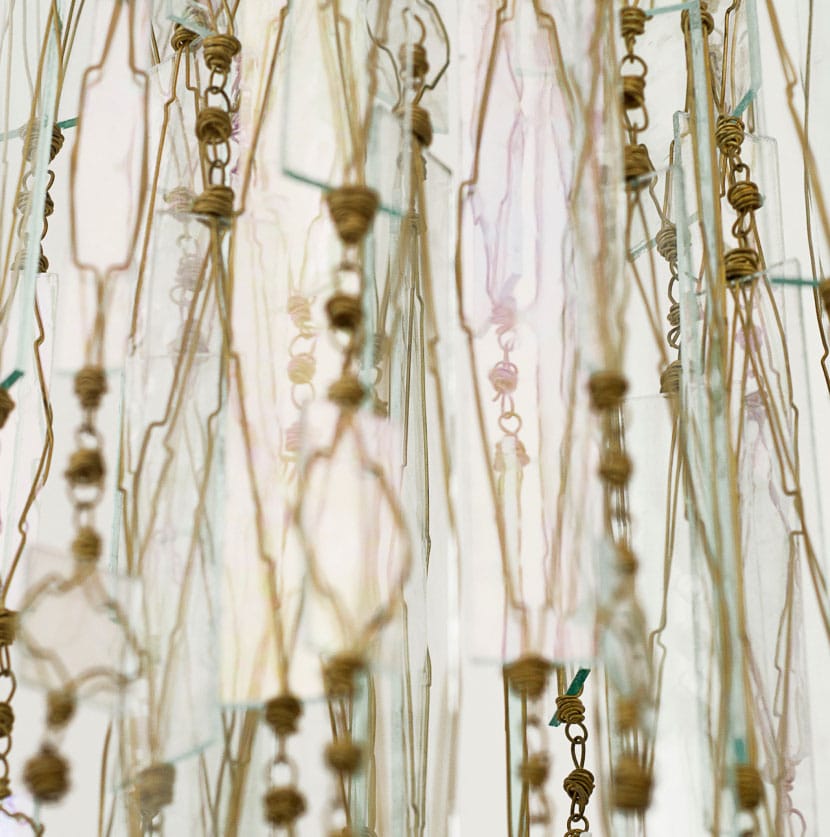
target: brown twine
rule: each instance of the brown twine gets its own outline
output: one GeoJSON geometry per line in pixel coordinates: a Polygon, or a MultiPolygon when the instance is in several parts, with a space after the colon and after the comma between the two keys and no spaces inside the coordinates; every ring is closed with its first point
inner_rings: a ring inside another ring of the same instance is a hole
{"type": "Polygon", "coordinates": [[[54,803],[60,800],[65,795],[69,788],[69,763],[50,744],[44,744],[38,753],[27,761],[24,767],[23,780],[25,785],[33,797],[40,803],[54,803]]]}
{"type": "Polygon", "coordinates": [[[551,664],[545,659],[536,655],[526,655],[505,666],[505,671],[510,685],[514,692],[532,699],[536,699],[544,693],[551,664]]]}
{"type": "Polygon", "coordinates": [[[80,485],[85,486],[100,485],[104,478],[105,470],[103,459],[100,450],[89,448],[80,448],[71,454],[69,464],[65,472],[65,476],[72,485],[80,485]]]}
{"type": "Polygon", "coordinates": [[[100,535],[91,527],[87,526],[83,526],[78,529],[76,536],[71,545],[71,550],[75,559],[82,563],[95,563],[100,557],[102,549],[102,541],[100,535]]]}
{"type": "Polygon", "coordinates": [[[191,210],[194,214],[200,214],[218,218],[229,218],[233,213],[234,192],[232,188],[219,184],[210,184],[205,187],[204,191],[193,200],[191,210]]]}
{"type": "Polygon", "coordinates": [[[8,737],[11,733],[14,725],[15,716],[11,705],[6,702],[0,702],[0,738],[8,737]]]}
{"type": "Polygon", "coordinates": [[[282,694],[267,701],[264,708],[264,718],[266,723],[276,736],[280,738],[288,736],[297,732],[298,723],[303,711],[302,702],[292,694],[282,694]]]}
{"type": "Polygon", "coordinates": [[[727,198],[732,207],[741,214],[757,211],[763,207],[763,199],[757,184],[751,181],[739,181],[730,188],[727,193],[727,198]]]}
{"type": "Polygon", "coordinates": [[[629,481],[632,471],[632,464],[630,459],[623,451],[617,450],[608,450],[603,453],[598,471],[600,477],[606,482],[614,486],[619,487],[624,486],[629,481]]]}
{"type": "Polygon", "coordinates": [[[743,122],[740,118],[721,114],[718,118],[715,131],[715,138],[718,148],[724,156],[733,157],[740,155],[741,148],[745,135],[745,126],[743,122]]]}
{"type": "Polygon", "coordinates": [[[660,377],[660,390],[661,394],[672,395],[677,395],[680,390],[680,385],[682,369],[682,363],[679,359],[670,363],[663,371],[660,377]]]}
{"type": "Polygon", "coordinates": [[[137,795],[139,807],[142,813],[152,819],[165,807],[169,806],[174,799],[175,767],[169,763],[158,763],[143,769],[135,778],[135,788],[137,795]]]}
{"type": "Polygon", "coordinates": [[[59,689],[50,691],[47,695],[47,705],[46,722],[49,727],[55,729],[60,729],[66,726],[75,714],[77,705],[75,692],[71,689],[59,689]]]}
{"type": "Polygon", "coordinates": [[[349,738],[340,738],[329,743],[325,750],[325,760],[328,767],[334,771],[346,775],[351,775],[358,771],[362,764],[364,755],[363,748],[349,738]]]}
{"type": "Polygon", "coordinates": [[[426,109],[416,104],[409,104],[404,108],[399,109],[398,112],[405,121],[408,120],[410,124],[412,134],[415,138],[422,146],[427,147],[431,145],[433,137],[433,129],[430,114],[426,109]]]}
{"type": "Polygon", "coordinates": [[[220,108],[207,106],[200,109],[197,117],[195,130],[198,141],[211,145],[219,144],[228,141],[231,135],[232,127],[229,112],[220,108]]]}
{"type": "Polygon", "coordinates": [[[197,33],[180,24],[175,24],[170,41],[172,48],[177,52],[182,49],[188,48],[199,37],[197,33]]]}
{"type": "Polygon", "coordinates": [[[87,410],[93,410],[99,407],[103,396],[107,391],[107,380],[105,370],[99,366],[89,365],[82,368],[76,373],[74,381],[74,391],[82,407],[87,410]]]}
{"type": "Polygon", "coordinates": [[[360,406],[366,394],[363,386],[355,375],[350,373],[344,373],[341,377],[330,385],[328,389],[328,399],[342,408],[355,409],[360,406]]]}
{"type": "Polygon", "coordinates": [[[366,671],[366,664],[363,658],[357,655],[349,653],[343,653],[333,657],[325,663],[323,670],[323,678],[326,694],[330,697],[336,698],[340,697],[345,698],[351,697],[355,693],[357,675],[366,671]]]}
{"type": "Polygon", "coordinates": [[[662,258],[669,263],[673,263],[677,261],[677,235],[676,226],[671,223],[665,222],[655,237],[657,251],[662,258]]]}
{"type": "Polygon", "coordinates": [[[340,292],[336,292],[330,297],[326,304],[326,310],[331,328],[352,332],[356,331],[362,320],[362,305],[360,297],[340,292]]]}
{"type": "Polygon", "coordinates": [[[547,781],[549,770],[549,760],[546,753],[534,753],[529,756],[528,759],[522,762],[519,768],[518,773],[522,783],[534,788],[541,787],[547,781]]]}
{"type": "Polygon", "coordinates": [[[236,37],[224,34],[216,34],[205,37],[202,43],[205,62],[210,70],[225,74],[229,73],[232,59],[241,50],[241,43],[236,37]]]}
{"type": "Polygon", "coordinates": [[[0,388],[0,429],[4,426],[15,407],[15,403],[7,389],[3,388],[0,388]]]}
{"type": "Polygon", "coordinates": [[[557,697],[556,701],[557,711],[557,715],[561,722],[567,725],[572,724],[583,724],[585,720],[585,709],[580,697],[576,695],[572,695],[564,694],[557,697]]]}
{"type": "Polygon", "coordinates": [[[621,574],[631,576],[635,574],[638,568],[639,563],[635,555],[631,549],[625,545],[619,544],[616,549],[617,553],[616,567],[621,574]]]}
{"type": "Polygon", "coordinates": [[[635,39],[644,34],[647,16],[644,10],[638,7],[626,6],[621,9],[620,14],[620,23],[621,33],[629,53],[633,51],[635,39]]]}
{"type": "Polygon", "coordinates": [[[577,767],[573,769],[563,781],[563,787],[567,795],[579,805],[584,808],[588,803],[595,788],[595,781],[592,772],[584,768],[577,767]]]}
{"type": "Polygon", "coordinates": [[[725,277],[727,282],[733,282],[748,278],[760,272],[760,263],[758,254],[754,250],[747,248],[735,248],[725,253],[724,260],[725,277]]]}
{"type": "Polygon", "coordinates": [[[429,70],[429,65],[427,55],[427,51],[423,44],[417,43],[410,45],[404,44],[400,47],[398,55],[401,66],[406,68],[412,78],[417,80],[425,77],[429,70]]]}
{"type": "Polygon", "coordinates": [[[623,75],[623,105],[626,110],[634,110],[642,108],[645,103],[645,98],[646,78],[642,75],[629,75],[623,75]]]}
{"type": "Polygon", "coordinates": [[[379,202],[377,192],[367,187],[359,185],[345,185],[329,192],[326,196],[326,200],[332,220],[341,239],[347,246],[356,244],[365,236],[377,210],[379,202]]]}
{"type": "Polygon", "coordinates": [[[643,144],[627,144],[624,150],[624,162],[625,178],[628,186],[637,189],[642,188],[645,184],[642,180],[655,171],[650,158],[647,146],[643,144]]]}
{"type": "Polygon", "coordinates": [[[589,382],[589,388],[593,409],[597,411],[613,409],[620,407],[628,388],[627,379],[620,373],[612,371],[600,371],[591,375],[589,382]]]}
{"type": "Polygon", "coordinates": [[[644,811],[650,805],[652,788],[652,778],[650,773],[634,756],[622,756],[613,772],[613,806],[625,812],[635,813],[644,811]]]}
{"type": "Polygon", "coordinates": [[[269,789],[263,798],[265,820],[274,826],[282,827],[291,825],[306,812],[306,802],[304,796],[292,786],[281,786],[269,789]]]}
{"type": "Polygon", "coordinates": [[[619,732],[628,732],[634,730],[637,726],[639,718],[639,706],[637,701],[633,698],[620,696],[617,700],[616,705],[616,725],[619,732]]]}
{"type": "Polygon", "coordinates": [[[735,782],[739,808],[745,811],[749,811],[757,807],[764,798],[764,783],[758,770],[753,765],[743,764],[737,766],[735,772],[735,782]]]}
{"type": "Polygon", "coordinates": [[[3,647],[12,645],[16,637],[18,622],[18,612],[3,608],[0,611],[0,647],[3,647]]]}

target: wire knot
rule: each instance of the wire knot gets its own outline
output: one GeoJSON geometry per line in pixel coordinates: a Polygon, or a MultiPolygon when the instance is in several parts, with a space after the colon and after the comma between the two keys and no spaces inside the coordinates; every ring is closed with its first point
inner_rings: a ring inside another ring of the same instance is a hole
{"type": "Polygon", "coordinates": [[[628,187],[638,191],[645,186],[645,179],[655,171],[646,144],[627,144],[624,150],[624,163],[625,179],[628,187]]]}
{"type": "Polygon", "coordinates": [[[522,783],[527,785],[532,788],[537,788],[542,786],[546,782],[549,771],[549,760],[546,753],[534,753],[521,763],[518,773],[522,783]]]}
{"type": "Polygon", "coordinates": [[[511,688],[521,696],[536,699],[544,693],[551,664],[545,659],[536,655],[526,655],[507,665],[505,669],[511,688]]]}
{"type": "Polygon", "coordinates": [[[291,357],[288,364],[288,375],[291,382],[298,385],[310,383],[316,371],[316,360],[313,354],[304,352],[291,357]]]}
{"type": "Polygon", "coordinates": [[[0,388],[0,428],[4,427],[16,404],[6,388],[0,388]]]}
{"type": "Polygon", "coordinates": [[[214,34],[203,39],[203,51],[205,62],[210,70],[225,74],[229,74],[232,59],[241,49],[240,41],[234,36],[223,34],[214,34]]]}
{"type": "Polygon", "coordinates": [[[585,710],[583,702],[579,696],[565,694],[558,696],[556,700],[557,714],[561,722],[567,725],[572,724],[583,724],[585,720],[585,710]]]}
{"type": "Polygon", "coordinates": [[[77,703],[75,691],[71,689],[59,689],[50,691],[47,695],[47,709],[46,720],[47,726],[53,729],[60,729],[66,726],[75,714],[77,703]]]}
{"type": "Polygon", "coordinates": [[[65,472],[65,476],[71,485],[90,486],[96,486],[102,483],[105,473],[104,463],[100,450],[93,448],[80,448],[71,454],[69,464],[65,472]]]}
{"type": "Polygon", "coordinates": [[[577,767],[573,769],[563,781],[563,787],[567,795],[578,805],[584,808],[588,803],[595,788],[595,781],[592,772],[584,768],[577,767]]]}
{"type": "Polygon", "coordinates": [[[0,611],[0,647],[4,647],[12,645],[15,639],[18,625],[18,612],[3,608],[0,611]]]}
{"type": "Polygon", "coordinates": [[[613,801],[614,807],[628,813],[636,813],[641,812],[648,808],[651,800],[652,784],[652,778],[650,773],[637,758],[630,756],[622,756],[613,772],[613,801]]]}
{"type": "Polygon", "coordinates": [[[676,395],[680,392],[680,387],[682,368],[682,362],[678,359],[669,364],[663,371],[660,377],[660,390],[661,394],[672,395],[676,395]]]}
{"type": "Polygon", "coordinates": [[[749,811],[757,807],[764,798],[764,785],[762,777],[755,766],[747,764],[741,764],[735,768],[735,782],[739,808],[745,811],[749,811]]]}
{"type": "Polygon", "coordinates": [[[401,45],[398,55],[400,65],[405,68],[411,78],[415,80],[423,79],[429,71],[429,65],[427,55],[427,51],[424,45],[419,43],[401,45]]]}
{"type": "Polygon", "coordinates": [[[4,738],[10,736],[13,729],[15,718],[12,706],[7,702],[0,702],[0,738],[4,738]]]}
{"type": "Polygon", "coordinates": [[[180,24],[176,24],[171,35],[170,44],[175,52],[189,48],[192,43],[199,38],[197,33],[187,27],[180,24]]]}
{"type": "Polygon", "coordinates": [[[601,458],[599,469],[599,475],[605,482],[617,487],[621,487],[627,484],[630,478],[632,471],[632,464],[630,459],[624,451],[612,449],[604,452],[601,458]]]}
{"type": "Polygon", "coordinates": [[[232,132],[231,118],[227,111],[217,107],[208,106],[200,109],[196,120],[195,133],[200,142],[212,145],[216,145],[228,141],[232,132]]]}
{"type": "Polygon", "coordinates": [[[740,214],[748,213],[760,210],[763,206],[763,199],[757,184],[751,181],[739,181],[730,187],[727,193],[727,198],[732,207],[740,214]]]}
{"type": "Polygon", "coordinates": [[[87,365],[77,372],[74,379],[74,391],[83,409],[88,410],[94,410],[99,407],[103,396],[107,391],[107,383],[106,374],[103,368],[99,366],[87,365]]]}
{"type": "Polygon", "coordinates": [[[637,37],[644,34],[647,16],[644,10],[638,7],[626,6],[621,9],[620,14],[620,23],[621,33],[629,53],[633,52],[635,42],[637,37]]]}
{"type": "Polygon", "coordinates": [[[264,709],[265,722],[279,739],[297,733],[298,723],[303,711],[302,702],[292,694],[282,694],[266,702],[264,709]]]}
{"type": "Polygon", "coordinates": [[[743,122],[740,118],[731,116],[722,115],[718,117],[715,132],[715,138],[718,148],[724,156],[731,157],[735,157],[740,154],[741,148],[745,135],[745,126],[743,122]]]}
{"type": "Polygon", "coordinates": [[[657,251],[664,260],[670,263],[675,263],[677,260],[677,236],[676,225],[669,223],[664,223],[655,238],[657,251]]]}
{"type": "Polygon", "coordinates": [[[306,802],[304,796],[295,788],[291,786],[280,786],[269,789],[263,798],[264,810],[264,815],[267,822],[277,827],[290,826],[306,812],[306,802]]]}
{"type": "Polygon", "coordinates": [[[24,784],[36,801],[43,803],[54,803],[63,798],[69,788],[69,763],[50,744],[44,744],[38,753],[27,761],[24,767],[23,778],[24,784]]]}
{"type": "Polygon", "coordinates": [[[230,218],[233,213],[234,192],[232,188],[219,184],[208,184],[202,193],[194,198],[190,210],[195,214],[205,215],[214,218],[230,218]]]}
{"type": "Polygon", "coordinates": [[[760,260],[757,252],[749,248],[735,248],[725,253],[724,260],[725,277],[727,282],[734,282],[749,278],[760,272],[760,260]]]}
{"type": "Polygon", "coordinates": [[[326,196],[326,200],[330,215],[341,240],[345,245],[354,245],[361,241],[367,232],[376,213],[379,203],[379,198],[375,191],[367,187],[359,185],[345,185],[329,192],[326,196]]]}
{"type": "Polygon", "coordinates": [[[138,773],[135,779],[134,785],[140,811],[146,816],[151,819],[155,818],[161,810],[171,804],[174,798],[175,766],[169,763],[157,763],[149,766],[138,773]]]}
{"type": "Polygon", "coordinates": [[[422,147],[427,147],[431,145],[433,137],[433,129],[430,114],[426,109],[416,104],[410,104],[405,107],[398,110],[405,122],[408,120],[412,134],[422,147]]]}
{"type": "Polygon", "coordinates": [[[350,738],[342,738],[329,743],[325,750],[325,760],[328,767],[335,772],[347,775],[351,775],[358,771],[363,763],[364,753],[363,748],[350,738]]]}
{"type": "Polygon", "coordinates": [[[600,371],[591,375],[589,386],[593,410],[599,411],[619,408],[628,389],[627,379],[620,373],[612,371],[600,371]]]}
{"type": "Polygon", "coordinates": [[[330,401],[342,408],[349,409],[355,409],[360,406],[366,394],[363,386],[355,374],[344,373],[341,377],[329,386],[327,395],[330,401]]]}
{"type": "Polygon", "coordinates": [[[364,659],[356,654],[344,653],[335,656],[326,662],[323,671],[323,678],[326,694],[333,698],[351,698],[356,690],[356,680],[358,675],[366,671],[366,665],[364,659]]]}

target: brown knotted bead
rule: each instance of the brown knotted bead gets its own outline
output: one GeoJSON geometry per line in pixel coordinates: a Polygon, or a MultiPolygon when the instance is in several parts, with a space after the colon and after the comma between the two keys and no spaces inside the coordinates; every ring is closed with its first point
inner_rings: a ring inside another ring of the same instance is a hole
{"type": "Polygon", "coordinates": [[[14,713],[11,705],[5,701],[0,704],[0,738],[8,737],[12,732],[15,719],[14,713]]]}
{"type": "Polygon", "coordinates": [[[326,304],[326,311],[331,328],[348,332],[354,332],[359,328],[362,320],[362,303],[359,296],[338,292],[330,297],[326,304]]]}
{"type": "Polygon", "coordinates": [[[599,467],[599,475],[606,482],[615,487],[621,487],[627,484],[630,478],[632,471],[632,464],[630,458],[622,451],[613,449],[605,451],[602,455],[599,467]]]}
{"type": "Polygon", "coordinates": [[[107,384],[106,373],[102,367],[88,364],[76,373],[74,381],[74,390],[82,407],[87,410],[94,410],[99,407],[103,396],[107,391],[107,384]]]}
{"type": "Polygon", "coordinates": [[[544,692],[551,665],[548,661],[538,655],[526,655],[504,667],[511,688],[520,695],[533,699],[540,697],[544,692]]]}
{"type": "Polygon", "coordinates": [[[343,738],[332,742],[327,745],[325,752],[326,765],[333,771],[347,775],[351,775],[361,768],[363,760],[363,748],[349,738],[343,738]]]}
{"type": "Polygon", "coordinates": [[[324,665],[323,677],[326,694],[330,697],[337,698],[350,698],[356,690],[356,682],[358,675],[366,671],[366,665],[364,660],[361,656],[350,653],[343,653],[333,657],[324,665]]]}
{"type": "Polygon", "coordinates": [[[292,694],[282,694],[266,702],[264,709],[264,718],[266,723],[276,736],[280,738],[296,733],[299,719],[302,715],[303,709],[301,701],[292,694]]]}
{"type": "Polygon", "coordinates": [[[3,388],[0,388],[0,429],[4,426],[15,407],[15,403],[7,389],[3,388]]]}
{"type": "Polygon", "coordinates": [[[74,690],[70,689],[59,689],[50,691],[47,695],[47,715],[46,720],[47,726],[53,729],[60,729],[66,726],[75,714],[77,704],[74,690]]]}
{"type": "Polygon", "coordinates": [[[55,803],[64,797],[69,788],[69,763],[50,744],[44,744],[39,752],[27,761],[24,767],[23,780],[26,787],[37,802],[42,803],[55,803]]]}
{"type": "Polygon", "coordinates": [[[87,486],[100,485],[104,478],[105,470],[103,459],[100,451],[93,448],[80,448],[71,454],[70,461],[65,474],[68,481],[73,485],[87,486]]]}
{"type": "Polygon", "coordinates": [[[627,813],[638,813],[647,809],[651,801],[652,779],[650,772],[639,760],[632,756],[622,756],[613,772],[613,806],[627,813]]]}
{"type": "Polygon", "coordinates": [[[764,797],[764,783],[759,771],[753,765],[743,764],[736,767],[735,784],[739,808],[744,811],[751,811],[761,803],[764,797]]]}
{"type": "Polygon", "coordinates": [[[352,410],[360,406],[366,394],[363,386],[354,374],[345,373],[337,380],[331,384],[328,390],[328,398],[339,407],[352,410]]]}
{"type": "Polygon", "coordinates": [[[306,812],[306,802],[304,796],[293,787],[282,786],[269,789],[263,798],[264,814],[267,822],[277,827],[290,826],[306,812]]]}
{"type": "Polygon", "coordinates": [[[628,383],[624,376],[617,372],[611,371],[600,371],[590,375],[589,388],[593,410],[599,411],[617,408],[621,405],[628,388],[628,383]]]}
{"type": "Polygon", "coordinates": [[[521,763],[518,770],[519,777],[523,783],[533,788],[541,787],[547,780],[549,769],[549,760],[546,753],[534,753],[521,763]]]}
{"type": "Polygon", "coordinates": [[[229,73],[232,59],[241,50],[241,43],[236,37],[224,34],[216,34],[205,37],[202,44],[205,62],[210,70],[225,74],[229,73]]]}
{"type": "Polygon", "coordinates": [[[354,245],[363,239],[373,219],[379,204],[379,199],[377,193],[368,187],[357,185],[345,185],[329,192],[326,196],[326,200],[332,220],[340,238],[346,245],[354,245]]]}
{"type": "Polygon", "coordinates": [[[139,807],[142,813],[152,819],[165,807],[169,806],[174,799],[175,767],[170,763],[158,763],[144,769],[135,777],[135,790],[139,807]]]}
{"type": "Polygon", "coordinates": [[[0,647],[12,645],[15,639],[18,625],[18,612],[3,608],[0,611],[0,647]]]}
{"type": "Polygon", "coordinates": [[[584,808],[588,803],[595,787],[595,782],[593,774],[587,769],[578,767],[573,769],[563,782],[563,787],[567,795],[579,805],[584,808]]]}
{"type": "Polygon", "coordinates": [[[71,545],[71,550],[74,556],[79,562],[87,564],[95,563],[100,557],[102,549],[102,541],[100,536],[92,527],[86,526],[82,526],[78,530],[74,539],[71,545]]]}

